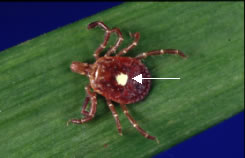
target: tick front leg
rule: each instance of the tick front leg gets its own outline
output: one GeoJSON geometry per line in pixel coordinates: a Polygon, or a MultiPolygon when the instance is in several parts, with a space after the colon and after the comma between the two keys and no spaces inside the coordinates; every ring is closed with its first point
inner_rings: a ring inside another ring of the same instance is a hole
{"type": "Polygon", "coordinates": [[[146,52],[143,53],[138,55],[138,56],[135,57],[138,59],[143,59],[149,56],[155,55],[170,54],[176,54],[184,58],[188,57],[182,52],[176,49],[164,49],[166,50],[160,49],[162,50],[157,50],[146,52]]]}
{"type": "Polygon", "coordinates": [[[94,57],[97,59],[99,58],[99,54],[101,53],[103,49],[105,49],[106,46],[110,37],[111,32],[109,28],[102,22],[100,21],[95,21],[97,22],[93,22],[88,25],[88,29],[91,29],[96,27],[97,26],[101,27],[104,31],[105,29],[105,34],[103,43],[98,47],[94,53],[94,57]]]}
{"type": "Polygon", "coordinates": [[[139,131],[141,135],[142,134],[145,138],[149,139],[154,140],[158,141],[156,142],[159,143],[158,139],[155,137],[150,135],[140,127],[137,123],[129,113],[128,109],[127,109],[126,105],[122,104],[120,104],[121,108],[122,108],[125,115],[126,115],[130,122],[133,126],[134,127],[138,130],[138,133],[139,131]]]}
{"type": "Polygon", "coordinates": [[[134,48],[136,45],[137,47],[138,42],[140,38],[140,34],[141,33],[137,32],[133,34],[130,34],[130,36],[134,38],[134,40],[130,45],[119,52],[116,56],[121,56],[125,54],[130,50],[134,48]]]}
{"type": "Polygon", "coordinates": [[[87,111],[86,110],[89,100],[90,102],[90,98],[91,97],[87,96],[86,97],[83,104],[82,108],[81,113],[82,114],[86,116],[89,116],[89,112],[87,111]]]}
{"type": "Polygon", "coordinates": [[[116,51],[116,50],[120,45],[123,40],[122,34],[118,28],[110,29],[102,22],[100,21],[95,21],[97,22],[93,22],[88,25],[88,29],[94,28],[94,27],[98,26],[102,28],[102,29],[106,31],[105,32],[104,42],[98,47],[94,53],[94,57],[97,59],[99,58],[99,54],[104,50],[109,40],[111,33],[116,33],[119,38],[118,39],[116,43],[106,54],[106,56],[108,56],[112,53],[116,51]]]}
{"type": "Polygon", "coordinates": [[[124,39],[123,38],[122,34],[119,28],[115,28],[111,30],[111,32],[115,32],[117,34],[118,38],[118,39],[115,45],[109,49],[109,50],[105,55],[105,56],[109,56],[113,53],[115,53],[117,49],[120,45],[124,39]]]}
{"type": "MultiPolygon", "coordinates": [[[[87,93],[88,97],[91,102],[91,105],[90,110],[88,113],[86,110],[85,114],[86,113],[84,118],[82,119],[73,119],[68,121],[67,123],[68,125],[70,121],[71,122],[77,124],[82,124],[89,121],[94,118],[96,111],[97,102],[96,93],[91,92],[91,88],[90,86],[86,86],[85,89],[87,93]]],[[[83,105],[83,109],[82,112],[85,111],[86,107],[88,103],[88,101],[86,101],[87,100],[88,100],[86,97],[84,104],[86,106],[84,107],[83,105]]]]}
{"type": "Polygon", "coordinates": [[[118,117],[118,113],[116,111],[114,106],[110,100],[107,100],[107,104],[112,113],[113,116],[116,122],[116,125],[119,133],[122,137],[122,130],[119,118],[118,117]]]}

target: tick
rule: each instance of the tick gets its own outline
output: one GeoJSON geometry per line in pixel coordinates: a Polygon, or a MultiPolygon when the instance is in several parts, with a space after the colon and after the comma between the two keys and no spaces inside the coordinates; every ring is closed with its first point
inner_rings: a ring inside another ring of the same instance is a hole
{"type": "Polygon", "coordinates": [[[95,115],[96,111],[97,101],[96,94],[99,94],[105,97],[108,106],[111,111],[116,123],[117,128],[120,135],[122,135],[122,130],[118,115],[115,109],[113,102],[119,103],[124,113],[129,120],[133,127],[135,127],[141,135],[142,134],[147,139],[156,140],[156,137],[149,134],[139,126],[139,125],[133,118],[130,114],[126,105],[134,103],[143,100],[147,95],[150,89],[151,84],[151,80],[143,80],[142,84],[139,83],[132,79],[134,77],[140,74],[144,77],[150,77],[150,73],[148,69],[141,61],[141,60],[153,55],[172,54],[176,54],[182,57],[187,57],[180,51],[175,49],[155,50],[147,52],[142,53],[133,58],[131,57],[123,57],[127,52],[137,46],[138,42],[140,38],[140,33],[137,32],[133,34],[130,34],[134,39],[132,43],[127,47],[123,49],[116,54],[116,51],[122,42],[123,38],[121,31],[117,28],[111,29],[102,22],[101,21],[97,21],[89,24],[87,29],[91,29],[97,27],[97,26],[101,28],[105,31],[104,41],[95,51],[93,55],[96,60],[93,64],[84,63],[77,61],[72,62],[70,66],[71,70],[76,73],[87,76],[89,78],[90,82],[85,88],[87,95],[83,104],[81,113],[85,116],[81,119],[73,119],[68,121],[68,123],[71,122],[75,124],[82,124],[87,122],[93,119],[95,115]],[[112,33],[115,33],[118,37],[118,38],[114,46],[109,49],[104,56],[100,56],[101,52],[105,49],[109,39],[112,33]],[[89,102],[91,103],[89,110],[86,110],[89,102]],[[112,54],[115,54],[113,57],[112,54]]]}

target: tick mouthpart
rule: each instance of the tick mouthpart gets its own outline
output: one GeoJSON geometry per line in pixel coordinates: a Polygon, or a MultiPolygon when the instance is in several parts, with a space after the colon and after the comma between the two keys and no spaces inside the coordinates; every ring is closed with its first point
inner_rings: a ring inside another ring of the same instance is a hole
{"type": "Polygon", "coordinates": [[[87,75],[89,72],[89,64],[85,63],[78,62],[74,61],[70,66],[70,68],[72,71],[73,72],[83,75],[87,75]]]}

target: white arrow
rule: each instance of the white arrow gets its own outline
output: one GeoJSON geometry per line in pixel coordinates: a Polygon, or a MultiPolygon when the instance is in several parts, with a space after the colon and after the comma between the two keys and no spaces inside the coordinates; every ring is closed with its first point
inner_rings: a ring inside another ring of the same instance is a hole
{"type": "Polygon", "coordinates": [[[139,75],[138,75],[132,78],[133,80],[137,81],[137,82],[142,84],[142,80],[145,79],[181,79],[179,78],[142,78],[142,74],[141,74],[139,75]]]}

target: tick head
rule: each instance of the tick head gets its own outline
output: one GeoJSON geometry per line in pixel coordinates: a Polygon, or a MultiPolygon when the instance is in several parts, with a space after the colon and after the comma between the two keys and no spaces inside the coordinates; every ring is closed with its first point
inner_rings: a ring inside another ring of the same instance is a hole
{"type": "Polygon", "coordinates": [[[71,71],[82,75],[88,75],[90,71],[90,65],[89,64],[75,61],[70,65],[70,69],[73,70],[71,71]]]}

